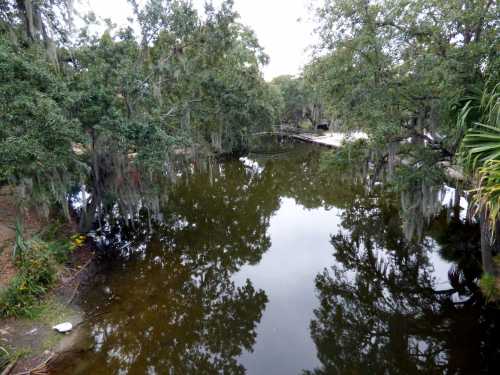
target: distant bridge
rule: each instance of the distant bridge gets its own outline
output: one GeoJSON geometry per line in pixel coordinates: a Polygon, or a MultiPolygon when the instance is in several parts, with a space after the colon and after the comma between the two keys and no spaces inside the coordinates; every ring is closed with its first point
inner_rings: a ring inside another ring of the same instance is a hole
{"type": "Polygon", "coordinates": [[[351,134],[336,132],[326,132],[322,134],[314,133],[302,132],[295,128],[284,126],[275,126],[272,131],[257,132],[252,134],[254,136],[261,136],[270,135],[287,137],[301,141],[315,144],[327,147],[334,148],[340,147],[344,141],[354,141],[354,140],[367,138],[366,134],[359,132],[351,134]]]}

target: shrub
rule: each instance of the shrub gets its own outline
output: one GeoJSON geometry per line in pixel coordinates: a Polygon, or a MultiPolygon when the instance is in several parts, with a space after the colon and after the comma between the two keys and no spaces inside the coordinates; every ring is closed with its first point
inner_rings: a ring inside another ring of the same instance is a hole
{"type": "Polygon", "coordinates": [[[55,241],[48,242],[48,248],[49,252],[59,264],[63,264],[68,260],[68,256],[70,252],[77,248],[74,243],[67,240],[59,240],[55,241]]]}
{"type": "Polygon", "coordinates": [[[487,301],[490,302],[497,301],[500,297],[500,292],[497,287],[497,281],[495,276],[488,273],[484,273],[481,278],[479,284],[480,284],[480,288],[487,301]]]}
{"type": "Polygon", "coordinates": [[[14,277],[7,289],[0,294],[0,316],[30,316],[32,307],[40,296],[46,292],[49,287],[53,284],[56,278],[56,256],[48,243],[38,240],[30,240],[25,243],[26,245],[23,251],[16,259],[16,264],[19,270],[18,274],[14,277]]]}

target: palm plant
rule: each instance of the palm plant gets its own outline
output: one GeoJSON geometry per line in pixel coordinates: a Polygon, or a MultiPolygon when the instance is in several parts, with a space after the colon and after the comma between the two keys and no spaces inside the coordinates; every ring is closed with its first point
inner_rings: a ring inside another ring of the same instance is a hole
{"type": "Polygon", "coordinates": [[[16,230],[15,234],[16,234],[15,240],[12,253],[13,260],[17,260],[18,257],[22,257],[23,255],[26,251],[28,247],[27,243],[23,236],[23,227],[21,222],[18,217],[16,221],[16,230]]]}
{"type": "Polygon", "coordinates": [[[475,196],[475,201],[477,202],[479,209],[484,209],[487,213],[491,229],[494,232],[496,226],[495,224],[499,216],[500,206],[500,160],[496,159],[490,159],[485,162],[484,166],[480,167],[477,172],[478,180],[478,187],[475,196]]]}
{"type": "Polygon", "coordinates": [[[479,212],[486,212],[491,230],[494,232],[500,209],[500,83],[494,86],[491,90],[485,89],[478,104],[474,107],[472,100],[466,104],[459,115],[458,122],[459,126],[467,129],[462,142],[460,156],[463,164],[473,177],[476,187],[473,191],[473,201],[479,212]],[[471,119],[470,113],[477,113],[477,118],[471,119]]]}

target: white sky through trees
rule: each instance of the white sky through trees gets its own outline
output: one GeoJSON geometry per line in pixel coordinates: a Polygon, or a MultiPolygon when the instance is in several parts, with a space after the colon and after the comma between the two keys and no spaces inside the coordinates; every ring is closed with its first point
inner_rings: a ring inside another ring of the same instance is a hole
{"type": "MultiPolygon", "coordinates": [[[[240,21],[254,30],[261,44],[270,58],[270,63],[264,67],[264,76],[268,80],[280,75],[287,74],[295,75],[299,73],[302,66],[310,60],[310,52],[308,48],[316,41],[312,37],[314,26],[311,20],[312,16],[309,6],[312,0],[235,0],[235,9],[240,15],[240,21]]],[[[85,12],[92,10],[101,19],[109,18],[118,25],[123,25],[132,14],[131,8],[126,0],[83,0],[78,12],[85,12]]],[[[206,0],[193,0],[192,2],[201,10],[206,0]]],[[[215,0],[213,4],[218,5],[221,0],[215,0]]]]}

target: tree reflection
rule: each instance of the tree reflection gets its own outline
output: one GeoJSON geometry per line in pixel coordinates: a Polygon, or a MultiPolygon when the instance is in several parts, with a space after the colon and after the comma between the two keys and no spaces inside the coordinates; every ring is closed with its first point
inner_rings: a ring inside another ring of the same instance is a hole
{"type": "Polygon", "coordinates": [[[90,329],[95,342],[94,350],[87,354],[87,367],[81,372],[104,373],[114,372],[141,373],[240,373],[244,372],[237,359],[243,350],[251,351],[255,340],[255,328],[261,317],[267,301],[265,293],[254,288],[250,281],[238,288],[230,279],[243,265],[258,263],[271,244],[267,231],[271,216],[279,209],[281,197],[291,197],[307,207],[346,205],[355,189],[347,190],[320,180],[330,177],[319,172],[318,153],[305,146],[288,158],[267,161],[263,169],[247,166],[237,161],[209,162],[188,168],[158,201],[161,205],[154,219],[150,220],[149,211],[144,209],[137,215],[125,219],[119,216],[100,228],[99,238],[106,246],[108,256],[112,247],[117,250],[110,258],[120,272],[107,272],[107,278],[89,294],[87,304],[90,316],[96,306],[105,313],[93,322],[90,329]],[[123,256],[113,262],[117,252],[123,256]],[[103,289],[106,297],[103,302],[103,289]]]}
{"type": "Polygon", "coordinates": [[[279,207],[279,196],[267,184],[267,176],[245,167],[238,161],[215,164],[209,173],[196,173],[176,185],[164,210],[165,219],[158,229],[163,245],[178,249],[190,259],[198,261],[201,256],[205,263],[219,266],[218,272],[233,273],[246,263],[255,264],[260,260],[262,255],[271,245],[267,230],[271,216],[279,207]]]}
{"type": "Polygon", "coordinates": [[[90,298],[89,304],[107,312],[91,324],[92,335],[95,339],[94,352],[85,372],[98,373],[164,373],[183,374],[244,373],[237,360],[243,349],[251,350],[255,339],[255,328],[262,315],[267,299],[264,291],[256,291],[250,282],[237,288],[224,271],[219,273],[217,268],[202,269],[209,266],[202,260],[188,263],[186,255],[174,249],[163,250],[146,252],[143,259],[126,263],[120,272],[102,285],[108,300],[100,303],[94,299],[103,299],[100,291],[90,298]]]}
{"type": "Polygon", "coordinates": [[[480,271],[459,261],[449,274],[452,281],[455,271],[460,272],[459,283],[450,283],[457,289],[438,290],[429,258],[437,241],[441,244],[441,252],[457,260],[467,252],[468,256],[478,256],[478,249],[473,236],[463,241],[468,224],[457,221],[441,227],[432,224],[433,231],[420,240],[409,241],[403,233],[398,208],[392,200],[379,195],[358,197],[342,216],[345,232],[332,236],[336,264],[316,277],[319,306],[315,311],[315,319],[310,323],[311,334],[317,347],[321,367],[306,374],[472,374],[494,368],[498,359],[487,351],[499,352],[500,344],[490,332],[495,332],[498,338],[499,328],[489,309],[481,299],[473,281],[480,271]],[[485,336],[486,326],[491,331],[485,336]]]}
{"type": "Polygon", "coordinates": [[[307,144],[297,144],[293,153],[287,154],[277,158],[268,160],[255,159],[265,166],[263,173],[267,188],[274,192],[279,197],[293,198],[299,204],[308,209],[321,208],[329,209],[333,207],[344,208],[350,205],[355,196],[362,193],[364,188],[361,181],[353,181],[353,176],[347,176],[337,173],[325,172],[321,170],[320,159],[321,152],[307,144]]]}
{"type": "Polygon", "coordinates": [[[93,321],[89,330],[95,342],[93,351],[85,354],[87,360],[78,361],[87,365],[80,373],[157,373],[186,374],[245,373],[238,359],[243,350],[251,351],[256,337],[255,329],[268,300],[264,291],[255,289],[250,281],[238,287],[230,278],[244,264],[256,264],[271,244],[267,231],[272,213],[279,208],[279,195],[268,188],[265,174],[235,162],[215,163],[185,173],[162,199],[159,220],[149,221],[148,211],[144,210],[130,223],[104,225],[99,233],[101,241],[114,248],[123,256],[117,259],[115,251],[110,264],[121,269],[117,272],[106,272],[106,279],[96,285],[88,294],[87,308],[90,316],[96,309],[106,312],[93,321]]]}
{"type": "Polygon", "coordinates": [[[439,203],[430,192],[406,195],[402,203],[397,193],[381,194],[375,186],[368,193],[363,178],[342,173],[322,173],[317,150],[297,145],[292,154],[281,154],[261,160],[260,167],[235,161],[216,162],[212,160],[194,163],[185,168],[174,184],[163,184],[158,198],[152,194],[135,202],[136,214],[125,217],[118,215],[101,226],[97,235],[108,253],[115,248],[109,265],[118,269],[105,275],[88,294],[85,306],[90,316],[97,310],[105,312],[89,324],[95,347],[77,360],[83,367],[72,374],[149,373],[189,374],[245,373],[237,359],[244,350],[251,351],[256,339],[256,329],[267,303],[265,291],[256,290],[250,281],[240,286],[234,284],[231,277],[245,265],[258,263],[271,245],[268,229],[272,215],[279,209],[283,197],[291,198],[306,208],[341,208],[342,231],[332,237],[335,265],[317,276],[316,285],[320,303],[311,326],[311,333],[318,350],[321,367],[311,371],[316,374],[357,374],[476,373],[494,368],[498,361],[500,332],[494,311],[482,301],[475,282],[480,270],[477,228],[443,212],[426,227],[430,219],[424,206],[431,205],[433,214],[439,203]],[[439,246],[440,256],[456,264],[449,272],[450,287],[439,289],[434,278],[432,256],[439,246]],[[410,226],[420,233],[411,241],[407,233],[410,226]]]}

